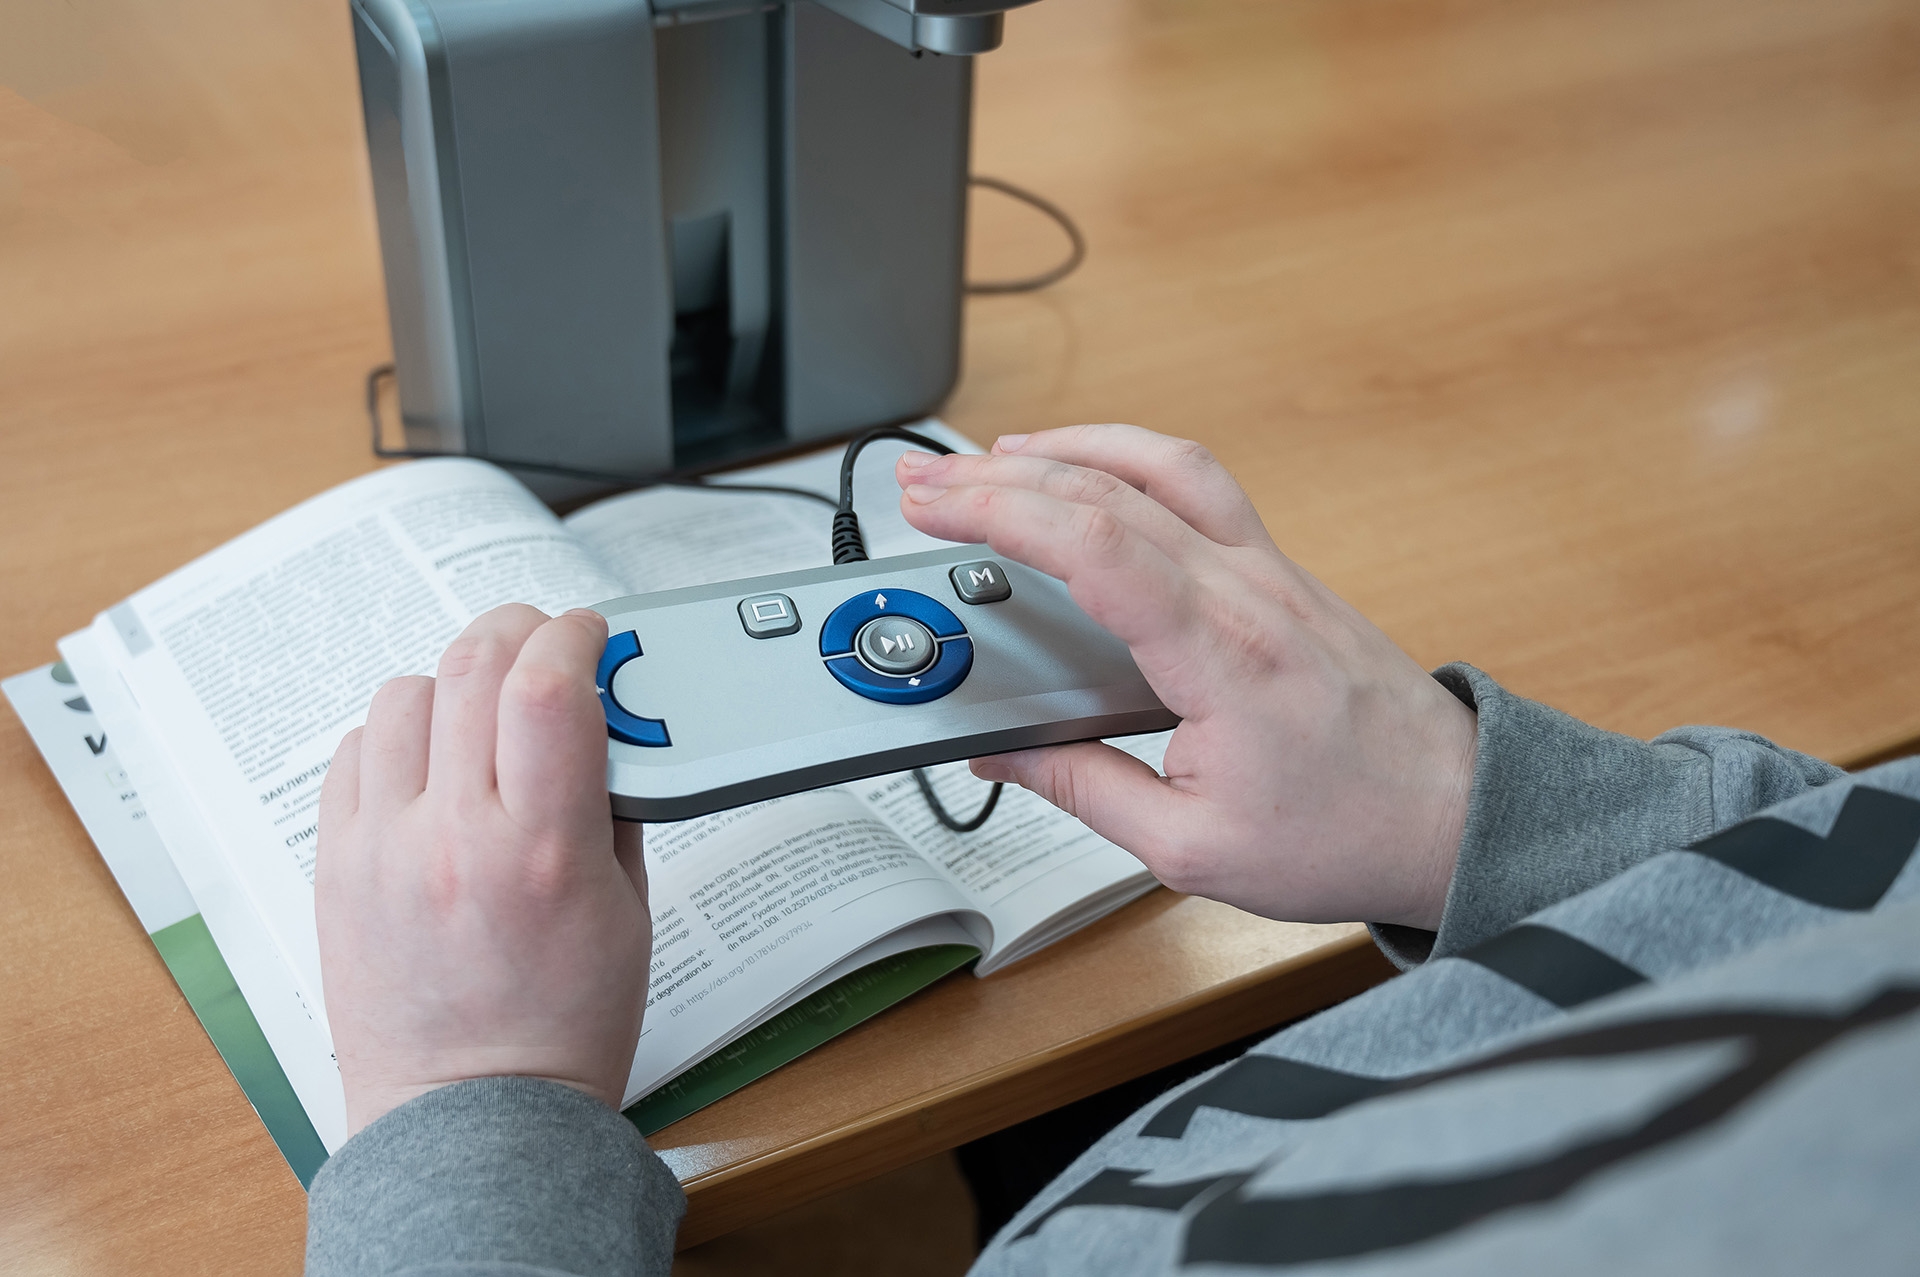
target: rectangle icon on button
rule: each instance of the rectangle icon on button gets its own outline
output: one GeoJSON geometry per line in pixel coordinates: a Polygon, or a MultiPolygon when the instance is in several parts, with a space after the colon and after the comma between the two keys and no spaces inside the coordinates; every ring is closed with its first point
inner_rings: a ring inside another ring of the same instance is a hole
{"type": "Polygon", "coordinates": [[[748,635],[758,639],[777,637],[795,633],[800,629],[801,623],[797,610],[791,599],[782,593],[756,595],[743,600],[737,606],[742,625],[748,635]]]}

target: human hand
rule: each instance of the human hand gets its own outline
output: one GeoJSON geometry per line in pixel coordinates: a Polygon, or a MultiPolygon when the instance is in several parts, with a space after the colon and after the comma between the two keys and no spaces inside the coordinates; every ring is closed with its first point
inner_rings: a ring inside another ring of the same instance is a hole
{"type": "Polygon", "coordinates": [[[608,632],[602,616],[577,610],[552,620],[528,605],[508,605],[477,618],[441,657],[437,676],[393,679],[374,696],[365,727],[348,733],[335,754],[321,797],[315,884],[317,923],[326,1008],[345,1091],[350,1134],[415,1095],[458,1080],[501,1075],[537,1076],[573,1086],[617,1108],[623,1098],[645,1007],[652,938],[639,826],[613,821],[605,781],[605,728],[593,675],[608,632]]]}
{"type": "Polygon", "coordinates": [[[975,759],[977,776],[1021,783],[1136,855],[1167,885],[1266,915],[1304,921],[1364,920],[1436,928],[1457,853],[1477,751],[1474,715],[1368,621],[1278,550],[1243,490],[1203,448],[1130,426],[1097,424],[1000,439],[988,456],[907,454],[897,465],[904,515],[914,528],[949,541],[987,543],[998,553],[1061,579],[1089,616],[1127,643],[1144,677],[1181,721],[1164,756],[1164,780],[1143,762],[1098,741],[975,759]]]}

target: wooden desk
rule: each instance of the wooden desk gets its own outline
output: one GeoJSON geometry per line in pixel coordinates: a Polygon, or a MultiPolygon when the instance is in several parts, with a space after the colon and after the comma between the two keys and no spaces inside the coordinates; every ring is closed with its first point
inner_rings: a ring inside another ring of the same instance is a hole
{"type": "MultiPolygon", "coordinates": [[[[1284,546],[1429,663],[1468,656],[1516,688],[1608,726],[1645,735],[1684,721],[1735,722],[1846,763],[1920,740],[1920,239],[1920,52],[1909,5],[1895,0],[1465,0],[1049,0],[1010,18],[1008,46],[980,64],[977,168],[1040,188],[1080,217],[1093,251],[1083,272],[1045,294],[973,302],[966,374],[948,416],[975,437],[1078,419],[1127,419],[1204,439],[1242,476],[1284,546]]],[[[366,469],[359,377],[387,348],[346,24],[339,0],[105,0],[9,18],[0,51],[0,422],[0,671],[35,665],[97,609],[297,500],[366,469]]],[[[31,1271],[295,1270],[304,1202],[11,717],[0,714],[0,1255],[31,1271]]],[[[1356,988],[1377,969],[1349,931],[1313,932],[1162,894],[994,981],[952,981],[659,1138],[692,1190],[689,1241],[999,1125],[1356,988]]],[[[977,203],[976,269],[997,277],[1046,262],[1049,228],[989,194],[977,203]]]]}

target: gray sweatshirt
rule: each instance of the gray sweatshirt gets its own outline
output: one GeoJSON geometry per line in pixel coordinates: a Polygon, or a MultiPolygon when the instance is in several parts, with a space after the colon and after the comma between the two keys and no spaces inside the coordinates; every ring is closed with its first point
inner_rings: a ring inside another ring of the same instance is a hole
{"type": "MultiPolygon", "coordinates": [[[[1688,727],[1648,743],[1602,732],[1504,691],[1469,666],[1448,666],[1436,675],[1479,713],[1479,759],[1458,864],[1437,934],[1380,926],[1375,937],[1407,974],[1285,1031],[1145,1107],[1097,1143],[1007,1226],[978,1260],[976,1274],[1642,1272],[1920,1272],[1920,781],[1920,759],[1852,776],[1744,733],[1688,727]]],[[[447,1086],[396,1109],[350,1140],[314,1180],[309,1207],[308,1274],[666,1274],[683,1199],[671,1176],[622,1117],[557,1084],[506,1078],[447,1086]]]]}

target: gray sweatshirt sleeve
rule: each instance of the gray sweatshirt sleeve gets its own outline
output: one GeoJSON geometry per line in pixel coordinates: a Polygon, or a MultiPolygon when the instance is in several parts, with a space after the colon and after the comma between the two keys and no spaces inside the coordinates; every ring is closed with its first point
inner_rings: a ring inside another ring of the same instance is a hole
{"type": "Polygon", "coordinates": [[[1388,957],[1403,969],[1470,948],[1547,906],[1577,894],[1656,854],[1682,847],[1843,773],[1836,767],[1746,732],[1714,727],[1680,727],[1648,742],[1594,728],[1547,706],[1513,695],[1471,665],[1443,666],[1433,675],[1478,715],[1478,757],[1459,855],[1437,933],[1390,925],[1373,926],[1374,937],[1388,957]]]}
{"type": "Polygon", "coordinates": [[[668,1274],[685,1197],[674,1177],[625,1118],[587,1095],[557,1083],[519,1077],[497,1077],[457,1083],[425,1094],[389,1112],[350,1139],[322,1168],[311,1186],[306,1263],[307,1277],[427,1277],[599,1277],[603,1275],[668,1274]]]}

